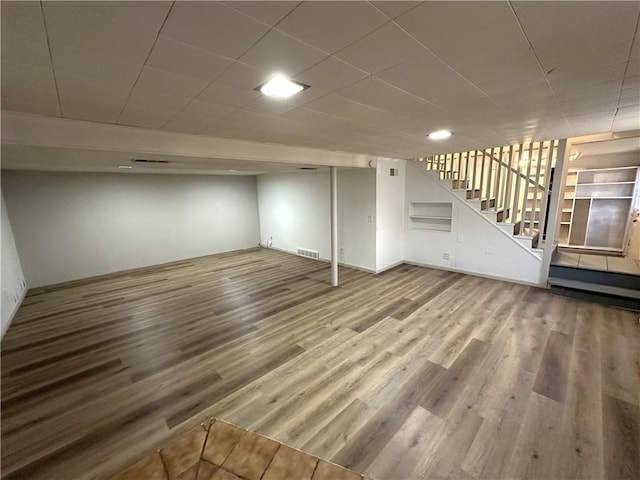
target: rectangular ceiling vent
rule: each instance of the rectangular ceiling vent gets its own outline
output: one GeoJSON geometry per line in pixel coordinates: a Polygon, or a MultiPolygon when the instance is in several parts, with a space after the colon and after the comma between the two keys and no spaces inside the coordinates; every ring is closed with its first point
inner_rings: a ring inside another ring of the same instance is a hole
{"type": "Polygon", "coordinates": [[[159,160],[139,159],[135,159],[134,158],[133,163],[139,163],[158,164],[164,164],[171,163],[167,160],[159,160]]]}
{"type": "Polygon", "coordinates": [[[318,259],[319,259],[319,252],[314,250],[307,249],[298,247],[296,251],[297,255],[309,258],[318,259]]]}

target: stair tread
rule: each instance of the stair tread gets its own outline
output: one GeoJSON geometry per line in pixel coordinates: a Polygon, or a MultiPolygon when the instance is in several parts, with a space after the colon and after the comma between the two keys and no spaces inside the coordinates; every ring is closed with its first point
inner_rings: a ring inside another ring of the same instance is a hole
{"type": "Polygon", "coordinates": [[[599,284],[588,282],[555,277],[549,277],[549,283],[550,285],[588,291],[613,295],[630,298],[640,299],[640,291],[638,290],[599,284]]]}

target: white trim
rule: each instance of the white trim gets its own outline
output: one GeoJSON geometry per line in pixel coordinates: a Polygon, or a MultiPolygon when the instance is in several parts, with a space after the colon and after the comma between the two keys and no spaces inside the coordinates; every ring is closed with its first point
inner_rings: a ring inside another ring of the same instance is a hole
{"type": "Polygon", "coordinates": [[[409,263],[404,260],[401,260],[385,267],[376,270],[375,273],[378,274],[396,267],[402,264],[407,263],[409,263]]]}
{"type": "Polygon", "coordinates": [[[9,316],[8,322],[4,325],[1,326],[0,339],[4,337],[5,334],[12,322],[16,314],[23,302],[26,295],[27,290],[26,286],[24,286],[18,300],[14,306],[9,316]]]}
{"type": "Polygon", "coordinates": [[[498,275],[492,275],[472,270],[466,270],[461,268],[430,264],[405,260],[403,263],[423,267],[456,272],[494,280],[503,281],[541,288],[547,288],[545,284],[524,281],[519,279],[505,277],[498,275]]]}
{"type": "MultiPolygon", "coordinates": [[[[345,267],[351,268],[369,273],[375,274],[380,272],[373,269],[361,266],[355,264],[351,264],[339,261],[338,264],[345,267]]],[[[290,250],[276,247],[273,246],[269,247],[262,245],[260,246],[266,249],[270,249],[293,255],[298,256],[294,250],[290,250]]],[[[330,264],[330,259],[321,257],[317,259],[309,259],[314,260],[330,264]]],[[[399,262],[398,264],[388,267],[383,270],[390,268],[404,262],[399,262]]],[[[306,256],[302,258],[307,258],[306,256]]]]}

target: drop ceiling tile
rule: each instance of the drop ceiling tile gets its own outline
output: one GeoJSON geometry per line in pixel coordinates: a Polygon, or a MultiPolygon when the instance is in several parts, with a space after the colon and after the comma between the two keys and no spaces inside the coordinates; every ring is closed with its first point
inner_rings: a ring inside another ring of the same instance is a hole
{"type": "Polygon", "coordinates": [[[394,18],[419,5],[422,2],[414,1],[406,1],[398,0],[396,1],[375,1],[371,2],[374,6],[381,10],[390,17],[394,18]]]}
{"type": "Polygon", "coordinates": [[[290,36],[274,30],[272,30],[266,35],[246,53],[240,58],[243,63],[249,64],[270,72],[270,76],[279,73],[289,76],[292,76],[306,69],[319,62],[328,56],[323,52],[303,43],[290,36]]]}
{"type": "Polygon", "coordinates": [[[229,87],[248,92],[252,91],[258,86],[266,82],[274,73],[265,69],[261,69],[251,65],[236,61],[222,74],[216,79],[216,83],[229,87]]]}
{"type": "Polygon", "coordinates": [[[233,63],[231,59],[214,54],[209,51],[190,46],[186,44],[178,42],[161,35],[158,39],[146,63],[147,66],[173,73],[180,76],[193,78],[210,82],[233,63]]]}
{"type": "Polygon", "coordinates": [[[610,115],[615,113],[617,106],[617,95],[615,98],[609,97],[585,99],[575,100],[561,103],[564,113],[568,116],[573,116],[598,113],[610,115]]]}
{"type": "Polygon", "coordinates": [[[491,82],[510,83],[520,86],[542,82],[546,82],[544,74],[540,68],[534,56],[530,50],[524,49],[522,52],[512,57],[504,58],[499,61],[488,61],[479,56],[477,61],[469,62],[455,69],[465,78],[476,85],[486,84],[491,82]]]}
{"type": "Polygon", "coordinates": [[[282,99],[276,99],[264,96],[260,96],[241,108],[254,112],[270,115],[279,115],[295,108],[297,106],[282,99]]]}
{"type": "Polygon", "coordinates": [[[12,97],[10,98],[5,97],[5,93],[3,90],[2,95],[2,111],[10,111],[28,113],[52,116],[60,116],[60,111],[57,104],[43,103],[45,104],[36,103],[31,99],[25,100],[17,99],[12,97]]]}
{"type": "Polygon", "coordinates": [[[179,113],[185,116],[199,116],[208,118],[210,123],[219,119],[226,117],[237,109],[234,107],[196,100],[193,100],[179,113]]]}
{"type": "Polygon", "coordinates": [[[13,97],[16,101],[32,102],[45,104],[57,105],[57,100],[55,83],[52,70],[50,69],[27,64],[12,64],[3,62],[1,71],[2,93],[4,98],[9,98],[13,97]]]}
{"type": "Polygon", "coordinates": [[[152,108],[160,108],[175,111],[182,109],[186,106],[190,99],[186,97],[172,95],[151,90],[147,90],[136,85],[131,92],[128,101],[137,105],[152,108]]]}
{"type": "Polygon", "coordinates": [[[604,65],[626,62],[640,8],[639,2],[559,2],[549,9],[543,4],[529,4],[524,5],[514,2],[513,6],[523,27],[546,71],[553,68],[562,70],[567,65],[584,69],[593,68],[604,65]]]}
{"type": "Polygon", "coordinates": [[[138,64],[142,64],[148,55],[156,36],[155,32],[132,28],[92,12],[72,2],[42,2],[50,42],[65,44],[105,55],[113,56],[123,61],[138,64]]]}
{"type": "Polygon", "coordinates": [[[132,86],[136,79],[142,68],[142,64],[134,64],[121,61],[116,58],[63,44],[52,43],[51,47],[54,69],[57,72],[65,72],[84,77],[89,80],[93,79],[115,83],[126,86],[132,86]]]}
{"type": "Polygon", "coordinates": [[[294,79],[309,85],[314,89],[318,89],[327,92],[350,85],[368,76],[367,73],[344,62],[334,57],[329,57],[302,72],[296,75],[294,79]]]}
{"type": "Polygon", "coordinates": [[[92,1],[88,2],[76,2],[77,7],[105,17],[133,28],[147,30],[157,33],[162,25],[171,7],[171,2],[153,1],[125,1],[121,2],[113,1],[92,1]]]}
{"type": "Polygon", "coordinates": [[[374,77],[369,77],[361,81],[337,91],[336,93],[341,96],[379,109],[388,111],[399,115],[424,119],[437,117],[443,114],[441,109],[401,90],[385,83],[374,77]]]}
{"type": "Polygon", "coordinates": [[[389,18],[367,2],[349,1],[340,2],[304,2],[278,24],[277,29],[295,37],[326,52],[331,53],[341,49],[387,22],[389,18]]]}
{"type": "Polygon", "coordinates": [[[44,24],[39,2],[0,2],[2,22],[1,36],[2,52],[2,62],[31,64],[45,68],[51,67],[44,24]]]}
{"type": "Polygon", "coordinates": [[[181,42],[227,57],[235,59],[241,55],[267,32],[269,27],[218,2],[176,2],[162,30],[163,35],[181,42]]]}
{"type": "Polygon", "coordinates": [[[437,1],[435,2],[425,2],[419,6],[396,18],[396,22],[422,43],[429,48],[450,43],[459,36],[465,36],[469,32],[478,32],[499,21],[510,18],[512,14],[507,2],[479,2],[471,1],[449,2],[437,1]]]}
{"type": "Polygon", "coordinates": [[[289,1],[232,1],[230,2],[222,2],[229,7],[248,15],[257,20],[265,23],[271,26],[275,25],[299,4],[299,2],[289,1]]]}
{"type": "Polygon", "coordinates": [[[578,88],[571,90],[565,90],[557,92],[557,96],[560,101],[564,103],[567,102],[578,101],[583,102],[593,100],[612,102],[616,103],[621,91],[622,80],[602,83],[584,88],[578,88]]]}
{"type": "Polygon", "coordinates": [[[117,123],[121,125],[137,126],[139,127],[159,129],[175,115],[175,111],[156,108],[152,108],[128,103],[125,107],[119,118],[117,123]]]}
{"type": "Polygon", "coordinates": [[[583,70],[581,69],[574,70],[565,68],[556,70],[547,75],[551,84],[556,92],[561,95],[574,90],[598,85],[610,82],[615,82],[622,83],[625,70],[626,62],[622,63],[614,64],[594,69],[583,70]]]}
{"type": "Polygon", "coordinates": [[[424,52],[424,48],[394,23],[390,22],[381,27],[335,54],[335,56],[357,67],[370,73],[375,73],[403,62],[424,52]]]}
{"type": "Polygon", "coordinates": [[[337,116],[365,122],[373,115],[384,112],[362,104],[334,94],[330,94],[305,105],[305,108],[318,111],[337,116]]]}
{"type": "Polygon", "coordinates": [[[61,90],[60,95],[64,117],[69,118],[115,124],[118,118],[125,101],[117,102],[110,98],[106,98],[99,95],[88,95],[83,93],[65,90],[61,90]]]}
{"type": "Polygon", "coordinates": [[[456,72],[429,53],[424,53],[406,62],[378,73],[376,77],[385,81],[403,90],[426,100],[454,93],[465,93],[482,95],[477,89],[456,72]]]}
{"type": "Polygon", "coordinates": [[[262,94],[252,89],[238,89],[227,86],[217,82],[212,82],[197,98],[198,100],[223,105],[235,107],[240,107],[247,104],[262,94]]]}
{"type": "Polygon", "coordinates": [[[612,130],[617,132],[621,131],[625,131],[636,130],[640,129],[640,116],[630,117],[620,118],[616,117],[613,122],[613,128],[612,130]]]}
{"type": "MultiPolygon", "coordinates": [[[[640,85],[636,85],[628,88],[623,88],[621,93],[619,106],[622,107],[632,106],[634,105],[637,107],[640,102],[640,85]]],[[[638,78],[638,77],[632,77],[636,79],[636,83],[638,78]]],[[[640,116],[640,109],[638,113],[640,116]]]]}
{"type": "Polygon", "coordinates": [[[618,109],[615,115],[616,119],[621,118],[619,119],[626,118],[636,118],[640,117],[640,109],[637,104],[630,106],[626,107],[622,107],[618,109]]]}
{"type": "Polygon", "coordinates": [[[181,96],[190,98],[201,92],[207,85],[206,81],[193,78],[185,77],[161,70],[145,66],[136,84],[136,86],[144,89],[176,96],[181,96]]]}

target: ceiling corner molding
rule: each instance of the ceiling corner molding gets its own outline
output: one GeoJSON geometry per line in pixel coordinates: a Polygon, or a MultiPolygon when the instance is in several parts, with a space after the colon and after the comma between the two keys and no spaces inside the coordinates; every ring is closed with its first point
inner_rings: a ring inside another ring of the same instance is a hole
{"type": "Polygon", "coordinates": [[[2,143],[8,144],[105,150],[106,151],[130,151],[142,154],[161,154],[197,157],[214,157],[240,161],[244,160],[301,164],[313,164],[331,166],[366,168],[375,157],[370,155],[264,143],[170,132],[134,127],[115,125],[6,111],[2,111],[2,143]]]}

